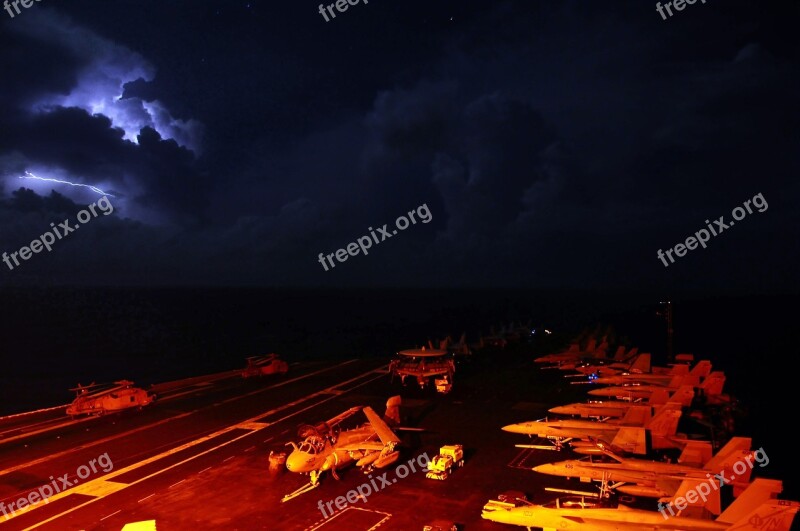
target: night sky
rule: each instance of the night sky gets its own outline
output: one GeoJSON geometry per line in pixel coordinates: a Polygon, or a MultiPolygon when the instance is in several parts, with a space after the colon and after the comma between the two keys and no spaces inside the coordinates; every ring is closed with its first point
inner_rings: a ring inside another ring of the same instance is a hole
{"type": "Polygon", "coordinates": [[[26,178],[32,175],[92,186],[108,195],[114,213],[98,216],[13,269],[0,262],[0,285],[231,285],[291,287],[518,287],[781,292],[798,290],[800,90],[797,2],[700,0],[664,20],[652,2],[463,1],[361,1],[326,22],[315,1],[37,1],[13,17],[0,10],[0,250],[11,254],[102,197],[90,188],[26,178]],[[317,261],[376,229],[426,204],[431,222],[414,224],[383,241],[327,270],[317,261]],[[759,194],[768,208],[756,210],[665,268],[658,255],[723,217],[728,225],[734,208],[759,194]]]}

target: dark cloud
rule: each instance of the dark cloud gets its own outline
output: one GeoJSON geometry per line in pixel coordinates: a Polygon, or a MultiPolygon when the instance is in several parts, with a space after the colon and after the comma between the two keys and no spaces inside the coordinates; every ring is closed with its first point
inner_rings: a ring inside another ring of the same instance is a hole
{"type": "MultiPolygon", "coordinates": [[[[17,179],[25,172],[94,185],[115,195],[115,213],[73,242],[72,270],[109,283],[210,283],[336,285],[716,286],[779,287],[788,280],[796,286],[796,210],[798,161],[797,46],[789,21],[797,8],[771,6],[757,9],[749,2],[697,5],[666,21],[638,3],[607,5],[505,1],[468,7],[452,2],[410,7],[372,6],[326,24],[302,5],[235,7],[183,1],[160,9],[158,28],[146,21],[146,7],[135,11],[75,0],[66,16],[48,5],[2,24],[0,66],[7,82],[0,84],[0,175],[4,180],[3,218],[12,228],[34,238],[55,216],[97,199],[89,191],[17,179]],[[667,270],[657,261],[655,251],[676,243],[760,191],[771,207],[667,270]],[[319,252],[329,253],[425,202],[434,216],[430,224],[411,228],[373,251],[326,273],[315,260],[319,252]],[[738,261],[743,249],[759,250],[759,263],[738,261]],[[95,245],[81,270],[80,239],[95,245]]],[[[52,261],[42,261],[41,272],[67,281],[52,261]]]]}

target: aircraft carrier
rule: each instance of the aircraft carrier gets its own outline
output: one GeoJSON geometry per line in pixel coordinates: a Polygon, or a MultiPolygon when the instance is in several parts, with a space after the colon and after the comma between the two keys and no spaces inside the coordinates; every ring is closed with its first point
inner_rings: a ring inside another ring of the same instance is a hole
{"type": "Polygon", "coordinates": [[[543,486],[570,486],[567,482],[541,477],[529,468],[553,458],[552,453],[516,449],[513,444],[525,441],[498,429],[506,423],[544,416],[547,408],[570,399],[559,377],[533,368],[531,346],[522,344],[502,349],[484,349],[469,363],[458,368],[452,392],[444,395],[391,382],[385,359],[308,362],[293,365],[287,375],[243,379],[239,370],[156,385],[157,402],[141,410],[97,417],[69,419],[62,406],[0,419],[0,498],[3,502],[0,529],[85,530],[118,530],[133,522],[154,522],[158,530],[212,529],[335,530],[412,530],[438,519],[456,522],[460,529],[502,529],[507,527],[480,519],[481,510],[486,501],[507,490],[520,490],[541,501],[553,496],[542,491],[543,486]],[[402,455],[396,464],[367,476],[354,466],[339,471],[339,481],[326,472],[317,488],[284,503],[282,497],[308,482],[308,477],[288,472],[285,468],[270,471],[269,452],[286,452],[288,441],[298,441],[298,425],[322,422],[356,405],[369,406],[382,415],[388,396],[401,394],[403,424],[422,431],[403,431],[402,455]],[[419,469],[399,478],[394,467],[425,455],[432,458],[445,444],[463,444],[466,464],[444,481],[429,479],[419,469]],[[372,479],[378,490],[333,513],[319,508],[372,479]],[[20,508],[19,499],[35,491],[48,499],[20,508]],[[388,471],[381,483],[374,481],[388,471]]]}
{"type": "Polygon", "coordinates": [[[456,523],[459,530],[509,530],[515,528],[481,519],[481,511],[486,502],[507,491],[523,491],[532,502],[541,503],[557,497],[544,487],[591,491],[597,489],[584,483],[536,474],[531,468],[572,454],[514,447],[527,442],[526,437],[499,430],[506,424],[545,417],[549,407],[585,399],[586,387],[565,385],[561,371],[543,371],[533,365],[534,355],[548,352],[552,345],[533,345],[524,341],[504,347],[485,347],[457,367],[451,393],[443,394],[390,380],[387,358],[295,362],[287,374],[243,379],[241,369],[154,385],[151,390],[159,399],[147,408],[98,417],[70,419],[62,406],[0,419],[0,529],[92,530],[157,529],[161,531],[194,529],[331,531],[418,530],[437,520],[456,523]],[[389,396],[402,395],[401,425],[416,429],[398,431],[403,440],[401,456],[395,464],[367,475],[353,465],[338,471],[338,480],[327,471],[316,488],[284,503],[281,498],[308,483],[308,477],[270,466],[270,453],[289,452],[288,441],[299,442],[298,427],[325,421],[355,406],[369,406],[382,415],[389,396]],[[463,444],[466,466],[457,469],[444,481],[426,478],[424,471],[399,470],[398,466],[438,454],[442,445],[463,444]],[[36,491],[48,499],[20,509],[19,500],[36,491]],[[369,482],[374,488],[366,496],[349,495],[352,501],[335,503],[369,482]],[[146,521],[151,527],[129,526],[146,521]]]}

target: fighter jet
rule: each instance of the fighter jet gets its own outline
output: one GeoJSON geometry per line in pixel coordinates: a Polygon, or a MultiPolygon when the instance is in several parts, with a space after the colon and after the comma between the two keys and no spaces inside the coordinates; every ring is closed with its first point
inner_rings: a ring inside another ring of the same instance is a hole
{"type": "MultiPolygon", "coordinates": [[[[671,504],[663,507],[659,512],[636,509],[621,505],[615,508],[588,502],[584,499],[559,499],[544,505],[503,506],[491,500],[483,509],[482,518],[492,521],[524,527],[528,529],[541,528],[550,531],[639,531],[643,530],[694,531],[789,531],[800,506],[800,502],[775,499],[783,485],[779,480],[757,479],[715,520],[685,515],[691,507],[687,507],[686,498],[675,498],[675,509],[671,504]],[[676,509],[682,505],[687,511],[676,509]]],[[[698,492],[706,493],[709,503],[719,499],[719,492],[706,483],[686,481],[681,490],[694,495],[694,499],[699,501],[698,492]]]]}
{"type": "Polygon", "coordinates": [[[634,347],[625,355],[625,346],[620,346],[614,356],[609,360],[590,360],[577,365],[573,368],[580,374],[573,377],[587,376],[590,377],[609,376],[624,373],[648,373],[651,369],[651,353],[638,353],[638,347],[634,347]]]}
{"type": "Polygon", "coordinates": [[[599,347],[597,345],[597,340],[593,338],[589,339],[585,350],[581,350],[579,343],[573,343],[567,350],[539,357],[534,360],[535,363],[544,363],[553,364],[555,368],[568,363],[575,365],[580,362],[583,358],[606,358],[608,345],[604,338],[599,347]]]}
{"type": "MultiPolygon", "coordinates": [[[[621,363],[626,366],[629,365],[625,352],[625,346],[619,346],[616,352],[611,357],[607,357],[608,343],[604,341],[598,349],[586,356],[571,360],[561,361],[556,365],[545,367],[543,369],[558,369],[564,371],[577,371],[582,367],[589,365],[599,365],[621,363]]],[[[572,375],[566,377],[572,377],[572,375]]]]}
{"type": "Polygon", "coordinates": [[[640,385],[647,384],[664,386],[669,385],[673,378],[689,375],[689,377],[683,381],[693,385],[699,385],[701,379],[709,375],[711,371],[711,362],[707,360],[700,361],[690,372],[687,365],[674,365],[668,373],[652,373],[648,374],[640,373],[622,374],[603,376],[593,379],[592,383],[599,385],[640,385]]]}
{"type": "MultiPolygon", "coordinates": [[[[624,458],[612,451],[606,443],[595,441],[598,447],[611,461],[602,462],[591,456],[576,460],[569,460],[535,466],[533,470],[540,473],[602,483],[602,492],[607,492],[609,488],[628,495],[660,498],[674,496],[683,480],[688,479],[706,480],[711,476],[722,475],[726,480],[726,484],[733,484],[735,497],[749,485],[752,467],[746,467],[741,475],[730,474],[737,462],[753,462],[754,453],[751,449],[752,440],[747,437],[733,437],[712,459],[710,442],[692,441],[686,445],[677,463],[671,463],[632,458],[624,458]],[[704,459],[702,463],[695,463],[698,458],[704,459]]],[[[713,514],[720,514],[718,509],[710,509],[713,514]]]]}
{"type": "Polygon", "coordinates": [[[668,402],[676,402],[684,406],[690,406],[695,393],[693,386],[682,386],[671,395],[666,388],[657,390],[647,399],[641,402],[621,401],[614,400],[604,401],[592,401],[584,403],[575,403],[554,407],[548,410],[551,414],[578,416],[585,418],[596,418],[603,419],[623,417],[633,405],[644,405],[655,406],[662,405],[668,402]]]}
{"type": "Polygon", "coordinates": [[[310,483],[285,496],[281,501],[285,502],[318,486],[321,474],[328,470],[338,480],[336,470],[354,463],[366,472],[376,468],[383,468],[392,464],[399,458],[399,451],[395,450],[396,445],[400,443],[400,439],[386,423],[399,424],[399,414],[400,396],[394,396],[387,401],[385,419],[381,419],[370,407],[354,407],[331,419],[318,425],[301,427],[300,434],[305,439],[298,446],[295,442],[286,443],[294,448],[286,460],[286,468],[292,472],[310,475],[310,483]],[[366,415],[368,422],[358,427],[344,431],[340,431],[339,424],[361,411],[366,415]]]}
{"type": "Polygon", "coordinates": [[[526,445],[516,445],[520,447],[561,450],[566,442],[574,446],[582,446],[572,441],[576,439],[588,439],[592,437],[596,439],[610,440],[612,445],[628,453],[645,454],[651,449],[675,448],[677,444],[674,436],[682,413],[680,403],[668,403],[661,407],[657,413],[650,418],[651,408],[647,406],[632,406],[623,418],[614,423],[582,420],[530,421],[501,427],[503,431],[550,439],[554,441],[554,446],[526,445]],[[650,449],[647,444],[648,434],[653,445],[650,449]]]}
{"type": "Polygon", "coordinates": [[[472,352],[466,340],[466,333],[463,333],[457,343],[454,343],[449,336],[444,340],[444,345],[440,345],[440,348],[448,350],[454,357],[467,357],[472,355],[472,352]]]}
{"type": "Polygon", "coordinates": [[[723,372],[719,371],[712,372],[700,382],[700,378],[695,370],[701,367],[701,361],[690,373],[684,376],[674,376],[671,382],[666,386],[654,385],[635,385],[606,387],[592,390],[588,392],[588,395],[631,400],[647,398],[660,389],[664,389],[675,390],[684,385],[690,385],[701,388],[706,396],[712,396],[720,394],[725,381],[725,376],[723,372]]]}

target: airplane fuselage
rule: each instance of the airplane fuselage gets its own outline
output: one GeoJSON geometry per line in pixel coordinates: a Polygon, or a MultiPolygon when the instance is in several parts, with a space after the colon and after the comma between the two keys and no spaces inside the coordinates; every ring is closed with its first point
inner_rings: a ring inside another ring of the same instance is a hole
{"type": "Polygon", "coordinates": [[[585,509],[581,508],[554,508],[539,506],[526,506],[509,509],[487,510],[482,511],[482,518],[496,522],[531,528],[540,528],[556,531],[568,531],[590,529],[594,531],[637,531],[662,529],[692,531],[712,531],[729,529],[729,525],[713,521],[690,518],[666,518],[659,512],[632,509],[600,508],[585,509]]]}
{"type": "Polygon", "coordinates": [[[656,391],[660,389],[666,389],[670,391],[674,391],[674,389],[660,386],[648,385],[633,385],[629,386],[618,386],[601,388],[589,391],[588,395],[607,397],[611,398],[618,397],[629,399],[648,399],[656,391]]]}
{"type": "Polygon", "coordinates": [[[701,480],[706,480],[713,477],[709,471],[684,465],[646,461],[631,460],[624,463],[590,463],[580,460],[568,460],[560,462],[545,464],[534,467],[534,471],[544,474],[570,478],[579,478],[584,481],[608,481],[612,483],[631,483],[645,488],[637,490],[637,495],[651,497],[662,497],[674,495],[674,491],[669,491],[659,484],[659,479],[669,479],[679,483],[682,479],[693,478],[701,480]]]}
{"type": "Polygon", "coordinates": [[[564,420],[560,421],[543,422],[535,421],[526,422],[504,426],[502,430],[508,432],[550,438],[581,438],[594,437],[606,440],[612,440],[619,430],[619,426],[590,421],[574,420],[564,420]]]}
{"type": "Polygon", "coordinates": [[[674,376],[670,374],[663,375],[651,374],[632,374],[630,375],[616,375],[602,376],[594,380],[593,383],[600,385],[624,385],[642,383],[667,386],[674,376]]]}
{"type": "Polygon", "coordinates": [[[550,413],[562,415],[578,415],[582,417],[612,417],[616,418],[624,416],[627,410],[634,404],[630,402],[612,401],[607,402],[587,403],[577,403],[554,407],[549,410],[550,413]]]}

